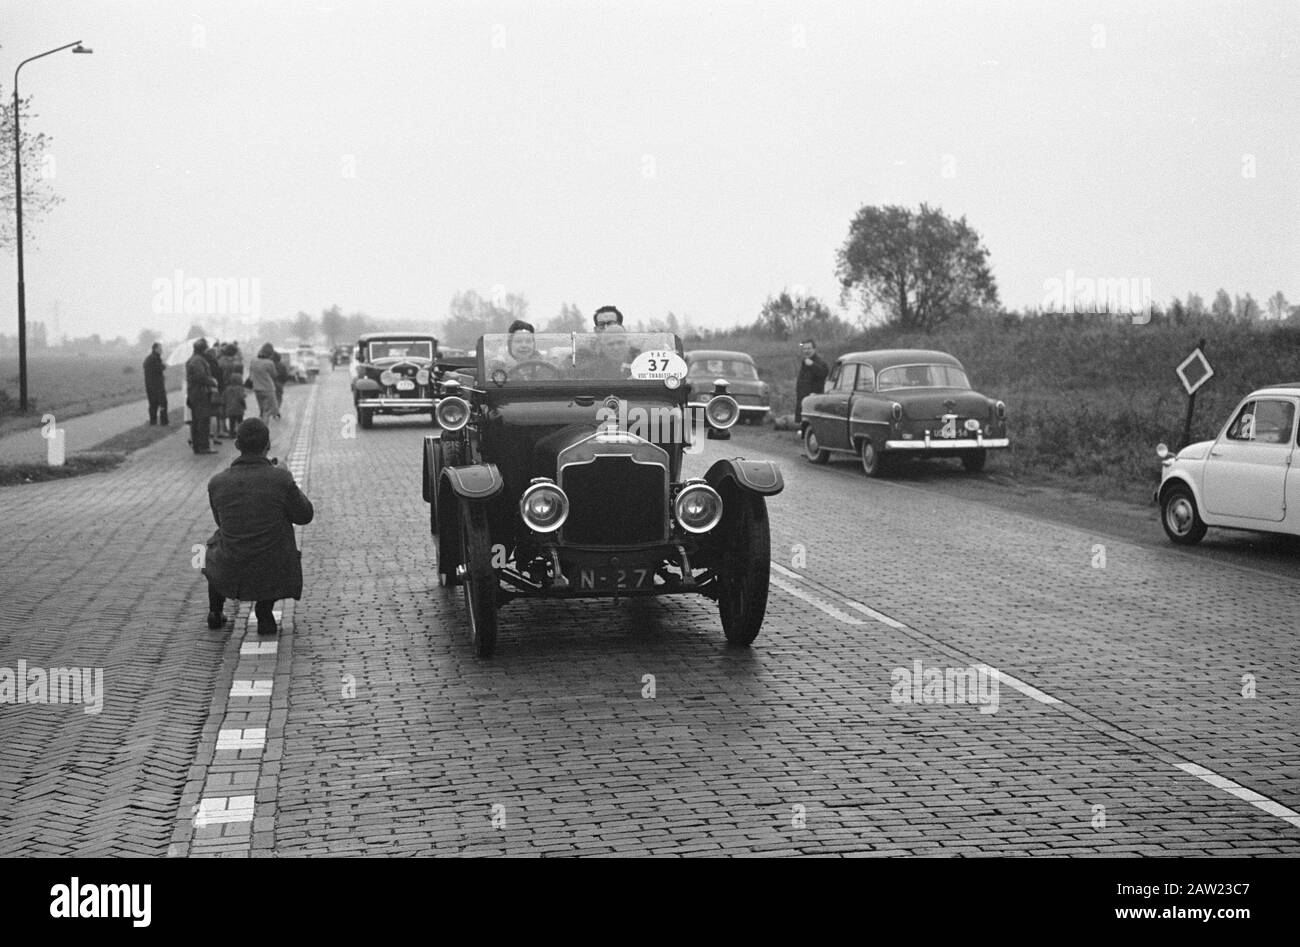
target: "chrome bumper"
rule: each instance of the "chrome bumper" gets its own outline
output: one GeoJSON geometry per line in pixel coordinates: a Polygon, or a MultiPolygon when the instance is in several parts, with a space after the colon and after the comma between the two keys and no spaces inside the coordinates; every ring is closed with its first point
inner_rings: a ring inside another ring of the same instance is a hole
{"type": "Polygon", "coordinates": [[[887,440],[884,445],[886,450],[922,450],[989,449],[1009,447],[1009,438],[985,438],[978,435],[974,438],[933,438],[928,435],[920,440],[887,440]]]}
{"type": "Polygon", "coordinates": [[[432,399],[398,398],[362,398],[357,401],[357,406],[364,408],[403,408],[421,411],[432,411],[437,403],[432,399]]]}

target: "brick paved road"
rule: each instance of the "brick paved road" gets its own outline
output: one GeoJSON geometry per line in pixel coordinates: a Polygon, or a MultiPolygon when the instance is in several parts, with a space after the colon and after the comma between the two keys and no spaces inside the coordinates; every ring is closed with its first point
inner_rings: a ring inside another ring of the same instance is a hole
{"type": "MultiPolygon", "coordinates": [[[[1177,767],[1195,764],[1295,808],[1297,720],[1294,620],[1300,592],[1267,575],[1149,550],[962,501],[944,502],[906,484],[868,483],[849,465],[813,469],[788,452],[786,494],[772,502],[774,560],[780,565],[764,632],[749,652],[725,648],[714,608],[702,599],[601,603],[513,604],[504,609],[498,658],[477,662],[464,641],[462,600],[437,587],[419,484],[421,422],[386,418],[348,438],[346,388],[327,380],[317,417],[310,492],[326,510],[306,539],[307,593],[297,612],[274,836],[277,853],[753,853],[798,852],[1201,853],[1300,852],[1300,828],[1177,767]],[[986,662],[1064,702],[1044,703],[1003,683],[998,710],[890,702],[891,669],[986,662]],[[1258,697],[1241,698],[1241,675],[1256,675],[1258,697]],[[1105,569],[1091,567],[1096,541],[1108,545],[1105,569]],[[883,612],[880,621],[852,602],[883,612]]],[[[698,468],[728,447],[714,442],[698,468]]]]}
{"type": "Polygon", "coordinates": [[[239,842],[208,826],[224,845],[285,854],[1067,853],[1072,854],[1300,853],[1296,615],[1300,591],[1275,572],[1045,521],[953,496],[927,481],[867,482],[850,463],[815,468],[797,458],[796,441],[710,443],[696,470],[724,452],[779,456],[788,490],[772,502],[774,583],[766,627],[752,650],[727,649],[711,604],[686,597],[627,603],[514,603],[504,608],[498,657],[484,663],[468,652],[461,597],[436,587],[418,455],[427,421],[380,418],[370,432],[353,428],[345,375],[321,377],[305,477],[318,519],[303,531],[305,599],[290,611],[275,659],[238,654],[239,638],[203,629],[201,587],[189,567],[189,544],[207,535],[201,472],[159,451],[105,477],[0,492],[0,515],[20,526],[0,573],[23,590],[4,606],[0,665],[101,662],[107,671],[105,712],[96,718],[69,707],[0,707],[0,852],[165,851],[171,818],[188,839],[187,806],[198,789],[257,794],[239,842]],[[996,713],[963,703],[894,703],[891,671],[992,664],[1001,674],[996,713]],[[260,778],[225,775],[218,750],[209,744],[217,726],[265,725],[260,778]],[[247,682],[240,697],[223,697],[237,660],[274,679],[274,697],[247,682]],[[1253,675],[1256,697],[1242,697],[1243,676],[1253,675]],[[1105,568],[1093,568],[1097,544],[1105,544],[1105,568]]]}
{"type": "MultiPolygon", "coordinates": [[[[205,542],[213,527],[206,492],[207,479],[235,455],[228,441],[219,455],[194,457],[179,426],[174,434],[132,455],[122,467],[106,474],[0,489],[0,522],[4,522],[4,542],[0,544],[0,669],[92,668],[102,670],[103,700],[100,713],[84,713],[84,704],[0,704],[0,854],[164,855],[170,842],[183,787],[189,777],[231,631],[211,632],[206,629],[206,586],[192,565],[192,544],[205,542]]],[[[291,387],[283,424],[273,427],[273,453],[283,453],[305,400],[291,387]]]]}

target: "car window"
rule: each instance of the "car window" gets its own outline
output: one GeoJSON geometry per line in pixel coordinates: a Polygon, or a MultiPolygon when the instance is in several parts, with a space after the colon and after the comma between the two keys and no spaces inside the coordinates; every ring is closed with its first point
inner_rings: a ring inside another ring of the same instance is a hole
{"type": "Polygon", "coordinates": [[[824,394],[836,389],[843,366],[842,363],[836,363],[832,369],[830,374],[827,380],[824,384],[824,394]]]}
{"type": "Polygon", "coordinates": [[[487,334],[479,339],[477,356],[481,378],[498,387],[539,382],[559,382],[575,380],[624,380],[630,378],[631,364],[641,352],[664,351],[680,353],[680,342],[671,333],[643,333],[607,331],[599,333],[537,333],[533,335],[532,350],[526,358],[519,358],[511,353],[507,334],[487,334]],[[525,370],[516,372],[516,367],[527,362],[525,370]]]}
{"type": "Polygon", "coordinates": [[[369,357],[371,361],[382,358],[412,358],[433,359],[432,344],[429,340],[395,340],[391,341],[373,341],[369,343],[369,357]]]}
{"type": "Polygon", "coordinates": [[[845,364],[836,385],[836,390],[847,391],[851,391],[857,375],[858,364],[845,364]]]}
{"type": "Polygon", "coordinates": [[[940,364],[918,364],[892,367],[883,370],[878,374],[876,387],[878,391],[883,391],[903,388],[936,387],[970,389],[970,383],[964,371],[959,366],[940,364]]]}
{"type": "Polygon", "coordinates": [[[858,377],[855,386],[855,391],[862,392],[870,392],[874,390],[875,372],[871,365],[861,364],[858,370],[858,377]]]}
{"type": "Polygon", "coordinates": [[[1294,406],[1290,402],[1271,399],[1261,399],[1244,405],[1230,426],[1227,435],[1228,439],[1236,441],[1248,441],[1261,444],[1287,444],[1291,443],[1295,414],[1294,406]]]}
{"type": "Polygon", "coordinates": [[[755,367],[748,362],[736,359],[694,359],[690,364],[687,377],[694,378],[711,378],[722,377],[734,380],[757,380],[757,373],[755,367]]]}

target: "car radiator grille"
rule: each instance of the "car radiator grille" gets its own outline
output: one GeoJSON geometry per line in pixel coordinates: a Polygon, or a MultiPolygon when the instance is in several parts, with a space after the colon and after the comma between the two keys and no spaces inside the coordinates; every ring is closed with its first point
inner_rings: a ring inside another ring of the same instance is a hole
{"type": "Polygon", "coordinates": [[[658,464],[639,464],[626,457],[598,457],[594,462],[568,466],[563,469],[560,485],[570,499],[570,513],[561,534],[564,542],[582,545],[616,545],[664,541],[666,534],[667,471],[658,464]]]}

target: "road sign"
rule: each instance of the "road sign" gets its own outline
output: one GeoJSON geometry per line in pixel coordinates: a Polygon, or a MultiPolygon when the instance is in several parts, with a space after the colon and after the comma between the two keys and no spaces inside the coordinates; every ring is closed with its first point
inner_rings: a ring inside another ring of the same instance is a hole
{"type": "Polygon", "coordinates": [[[1194,394],[1196,390],[1212,377],[1214,373],[1212,369],[1199,346],[1177,367],[1176,372],[1189,395],[1194,394]]]}

